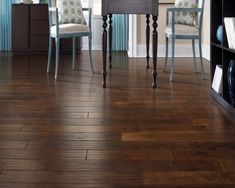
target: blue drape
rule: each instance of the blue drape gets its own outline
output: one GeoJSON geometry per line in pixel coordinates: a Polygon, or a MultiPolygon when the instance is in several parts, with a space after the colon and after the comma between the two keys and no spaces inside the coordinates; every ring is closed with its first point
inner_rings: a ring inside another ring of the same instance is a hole
{"type": "Polygon", "coordinates": [[[113,18],[113,38],[112,49],[115,51],[124,51],[128,50],[128,45],[129,27],[129,20],[128,15],[114,15],[113,18]]]}
{"type": "Polygon", "coordinates": [[[19,1],[20,0],[0,0],[0,51],[11,51],[12,45],[12,3],[15,3],[19,1]]]}

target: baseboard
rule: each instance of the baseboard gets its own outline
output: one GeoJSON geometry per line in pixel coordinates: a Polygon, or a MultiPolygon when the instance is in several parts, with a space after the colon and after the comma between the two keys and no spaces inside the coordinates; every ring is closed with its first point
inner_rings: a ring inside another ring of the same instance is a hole
{"type": "MultiPolygon", "coordinates": [[[[179,44],[181,45],[176,45],[175,50],[175,57],[193,57],[192,48],[192,46],[187,44],[185,45],[179,44]]],[[[146,46],[142,44],[139,44],[137,47],[137,56],[135,57],[146,57],[146,46]]],[[[203,57],[208,60],[210,60],[210,47],[205,45],[203,47],[203,57]]],[[[158,57],[165,57],[165,45],[158,45],[158,57]]],[[[199,54],[198,45],[195,46],[196,50],[196,56],[199,57],[199,54]]],[[[171,57],[171,46],[169,46],[169,49],[168,56],[171,57]]],[[[150,55],[152,58],[152,46],[150,46],[150,55]]]]}
{"type": "MultiPolygon", "coordinates": [[[[92,50],[97,51],[103,50],[102,49],[102,45],[93,45],[92,48],[92,50]]],[[[89,49],[88,46],[89,45],[82,45],[82,46],[81,50],[84,51],[89,49]]]]}
{"type": "MultiPolygon", "coordinates": [[[[192,50],[192,46],[187,44],[185,45],[179,44],[181,45],[176,45],[175,52],[175,57],[193,57],[192,50]]],[[[136,50],[137,51],[133,57],[146,57],[146,46],[143,44],[138,44],[136,50]]],[[[206,60],[210,61],[210,46],[206,45],[203,45],[203,58],[208,59],[206,60]]],[[[158,57],[165,57],[165,45],[158,45],[158,57]]],[[[98,50],[102,50],[102,45],[94,45],[92,49],[96,51],[98,50]]],[[[199,54],[198,45],[196,45],[196,56],[199,57],[199,54]]],[[[88,45],[83,45],[82,48],[82,50],[88,50],[88,45]]],[[[152,58],[152,47],[150,44],[150,55],[152,58]]],[[[171,46],[169,46],[169,57],[171,57],[171,46]]],[[[128,53],[129,57],[131,57],[130,55],[132,54],[128,53]]]]}

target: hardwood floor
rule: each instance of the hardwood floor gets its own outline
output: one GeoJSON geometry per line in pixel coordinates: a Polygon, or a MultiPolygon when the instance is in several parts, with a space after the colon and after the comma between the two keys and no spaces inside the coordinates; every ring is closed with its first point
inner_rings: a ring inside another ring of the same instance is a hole
{"type": "MultiPolygon", "coordinates": [[[[80,57],[75,71],[72,70],[71,56],[63,56],[60,66],[58,82],[54,80],[54,71],[47,78],[46,71],[47,56],[18,57],[0,56],[0,184],[0,188],[128,188],[228,188],[235,187],[235,119],[217,104],[209,95],[210,85],[209,74],[206,75],[206,81],[201,81],[200,73],[193,75],[193,58],[176,58],[174,82],[169,83],[169,72],[162,73],[163,59],[159,59],[158,70],[158,89],[154,91],[151,87],[152,79],[151,70],[145,70],[146,64],[145,59],[128,59],[125,54],[118,53],[114,54],[112,70],[108,70],[107,88],[103,89],[101,85],[102,78],[100,73],[102,61],[100,52],[94,52],[94,61],[96,74],[92,76],[87,60],[88,56],[85,52],[80,57]]],[[[209,73],[208,62],[206,68],[209,73]]]]}

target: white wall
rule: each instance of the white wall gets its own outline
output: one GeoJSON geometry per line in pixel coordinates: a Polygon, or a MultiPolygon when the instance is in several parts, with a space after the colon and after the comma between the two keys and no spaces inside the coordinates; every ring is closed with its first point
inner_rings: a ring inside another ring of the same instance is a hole
{"type": "Polygon", "coordinates": [[[204,58],[208,59],[209,61],[210,59],[210,6],[211,0],[205,0],[205,8],[204,13],[203,30],[203,50],[204,58]]]}

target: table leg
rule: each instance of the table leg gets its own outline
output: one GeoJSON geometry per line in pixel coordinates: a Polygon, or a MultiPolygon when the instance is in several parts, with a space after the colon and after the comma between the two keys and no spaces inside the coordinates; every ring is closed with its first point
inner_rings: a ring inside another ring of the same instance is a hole
{"type": "Polygon", "coordinates": [[[103,16],[103,35],[102,40],[103,56],[103,73],[102,71],[103,76],[103,80],[102,84],[103,88],[106,88],[106,77],[107,73],[106,69],[107,53],[107,16],[103,16]]]}
{"type": "Polygon", "coordinates": [[[152,37],[153,35],[152,39],[153,37],[153,45],[152,43],[153,47],[153,73],[152,71],[153,80],[152,87],[155,88],[157,87],[156,81],[157,75],[157,58],[158,42],[158,37],[157,26],[158,26],[157,22],[158,18],[157,16],[153,16],[153,32],[152,37]]]}
{"type": "Polygon", "coordinates": [[[146,55],[147,63],[147,68],[149,68],[149,63],[150,57],[149,52],[150,38],[150,16],[148,13],[146,16],[146,47],[147,57],[146,55]]]}
{"type": "Polygon", "coordinates": [[[109,14],[109,66],[111,69],[112,65],[112,34],[113,30],[112,25],[112,14],[109,14]]]}

